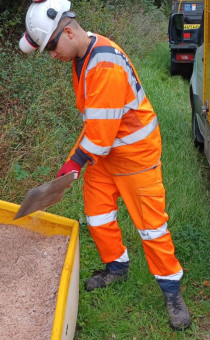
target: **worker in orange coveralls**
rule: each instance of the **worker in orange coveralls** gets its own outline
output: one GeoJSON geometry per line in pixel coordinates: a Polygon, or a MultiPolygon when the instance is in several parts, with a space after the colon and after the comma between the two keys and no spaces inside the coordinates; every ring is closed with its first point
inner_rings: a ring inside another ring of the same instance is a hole
{"type": "Polygon", "coordinates": [[[118,205],[117,200],[121,196],[127,208],[142,241],[143,247],[150,271],[155,277],[163,293],[171,325],[174,329],[179,330],[189,327],[190,323],[190,316],[180,292],[180,280],[183,274],[182,268],[174,253],[174,247],[171,236],[167,226],[168,216],[165,210],[165,190],[162,182],[161,165],[161,137],[157,117],[143,89],[142,85],[132,64],[128,57],[119,46],[107,38],[100,35],[84,31],[75,19],[75,13],[70,11],[71,3],[67,0],[34,0],[28,10],[26,17],[26,31],[19,44],[22,52],[29,53],[37,49],[50,51],[51,57],[67,62],[73,61],[73,80],[77,107],[82,114],[85,126],[85,132],[78,147],[70,159],[62,167],[58,173],[58,177],[75,170],[79,177],[81,168],[87,165],[84,177],[84,185],[83,190],[85,210],[89,230],[99,252],[102,262],[106,264],[105,270],[95,271],[85,284],[86,291],[90,291],[107,286],[114,281],[127,280],[129,272],[129,258],[126,246],[123,244],[121,232],[117,220],[118,205]]]}

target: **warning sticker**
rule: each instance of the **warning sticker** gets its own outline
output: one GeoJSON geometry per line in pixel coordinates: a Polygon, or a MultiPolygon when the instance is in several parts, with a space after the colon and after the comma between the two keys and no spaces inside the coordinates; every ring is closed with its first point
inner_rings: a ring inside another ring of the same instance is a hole
{"type": "Polygon", "coordinates": [[[185,4],[184,7],[184,11],[196,11],[196,4],[185,4]]]}

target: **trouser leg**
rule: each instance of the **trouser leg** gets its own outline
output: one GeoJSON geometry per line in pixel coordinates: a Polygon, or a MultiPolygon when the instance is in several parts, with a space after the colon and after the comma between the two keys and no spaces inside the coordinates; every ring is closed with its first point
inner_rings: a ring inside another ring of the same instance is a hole
{"type": "Polygon", "coordinates": [[[126,248],[123,244],[121,232],[117,220],[117,210],[118,212],[117,200],[119,196],[119,192],[111,176],[99,161],[96,165],[87,166],[84,178],[83,195],[84,199],[85,211],[89,230],[99,252],[101,259],[104,263],[111,263],[115,261],[120,263],[124,263],[129,261],[126,248]]]}
{"type": "Polygon", "coordinates": [[[174,253],[174,247],[170,233],[167,228],[167,223],[168,217],[165,211],[165,190],[162,183],[162,178],[160,165],[157,168],[138,175],[126,176],[128,178],[114,177],[115,182],[125,203],[137,229],[142,239],[143,247],[150,271],[155,277],[163,293],[166,307],[170,320],[171,327],[176,330],[182,330],[190,326],[191,319],[186,305],[180,291],[180,281],[183,271],[181,266],[174,253]]]}
{"type": "MultiPolygon", "coordinates": [[[[146,257],[151,273],[155,275],[157,281],[163,291],[167,310],[170,318],[170,323],[173,328],[177,330],[183,329],[189,327],[190,323],[190,316],[180,292],[179,281],[182,275],[182,268],[174,254],[174,247],[170,233],[167,228],[167,223],[168,217],[165,211],[165,191],[162,182],[161,171],[160,167],[146,172],[142,174],[127,176],[112,176],[99,164],[87,168],[85,176],[84,192],[85,211],[87,218],[89,230],[95,242],[101,256],[102,261],[108,264],[123,263],[128,262],[127,251],[122,241],[121,232],[116,220],[117,210],[117,198],[121,195],[124,201],[136,227],[141,237],[146,257]]],[[[105,287],[112,282],[127,279],[128,270],[122,269],[120,271],[107,268],[108,269],[95,272],[85,283],[86,290],[91,291],[97,288],[105,287]]]]}
{"type": "Polygon", "coordinates": [[[155,277],[158,280],[170,280],[179,281],[183,273],[181,265],[174,255],[175,251],[170,232],[167,227],[168,214],[165,211],[165,190],[162,182],[161,167],[159,166],[154,169],[138,174],[126,176],[112,176],[134,223],[141,237],[145,254],[150,271],[155,277]]]}

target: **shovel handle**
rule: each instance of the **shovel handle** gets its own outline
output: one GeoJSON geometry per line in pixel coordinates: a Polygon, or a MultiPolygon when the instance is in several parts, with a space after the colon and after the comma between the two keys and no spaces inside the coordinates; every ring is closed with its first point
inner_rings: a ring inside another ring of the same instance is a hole
{"type": "Polygon", "coordinates": [[[69,161],[71,157],[75,152],[75,151],[78,147],[80,143],[84,136],[85,132],[85,125],[82,129],[80,134],[76,142],[70,151],[68,156],[66,160],[67,163],[68,159],[69,161]]]}

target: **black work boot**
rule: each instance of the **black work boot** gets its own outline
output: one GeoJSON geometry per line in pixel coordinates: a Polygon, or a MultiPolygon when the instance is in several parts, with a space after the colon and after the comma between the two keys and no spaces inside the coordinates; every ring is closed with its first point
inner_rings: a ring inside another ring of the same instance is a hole
{"type": "Polygon", "coordinates": [[[179,292],[175,294],[171,293],[164,293],[165,302],[166,308],[170,318],[170,323],[171,327],[175,330],[183,330],[189,327],[191,322],[191,319],[186,305],[184,301],[180,291],[179,292]]]}
{"type": "Polygon", "coordinates": [[[115,271],[107,269],[103,270],[94,271],[92,275],[85,283],[85,289],[90,292],[96,288],[103,288],[107,286],[113,282],[120,281],[124,281],[128,279],[129,272],[129,268],[124,269],[115,271]]]}

